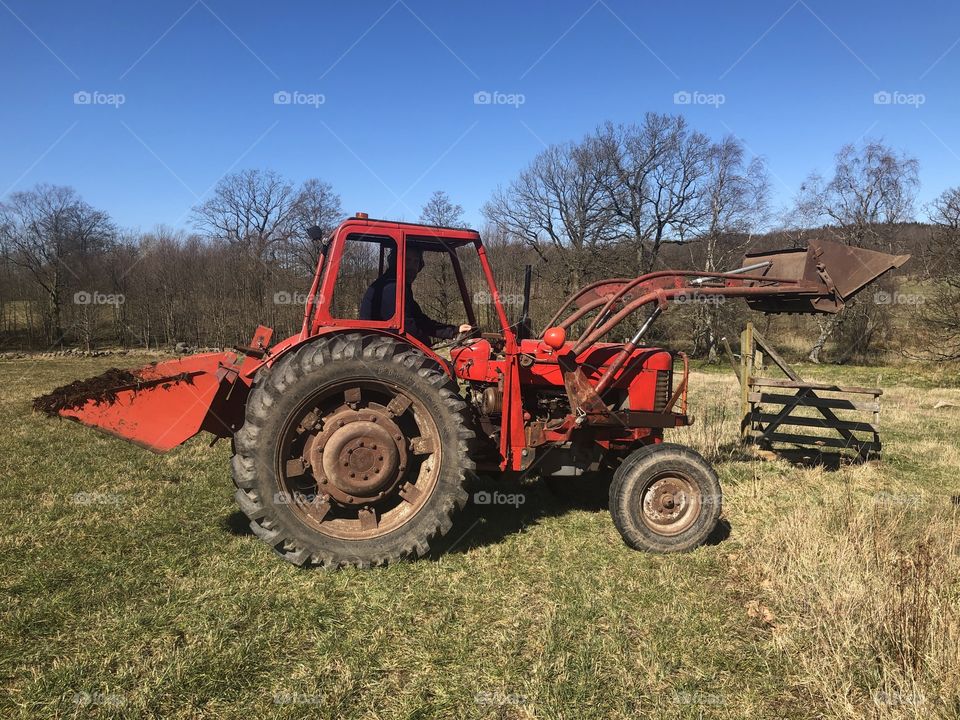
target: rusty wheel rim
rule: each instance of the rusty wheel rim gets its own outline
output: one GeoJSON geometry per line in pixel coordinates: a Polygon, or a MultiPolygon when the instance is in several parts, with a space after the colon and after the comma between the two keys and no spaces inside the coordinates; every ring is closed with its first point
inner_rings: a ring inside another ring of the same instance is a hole
{"type": "Polygon", "coordinates": [[[288,504],[298,520],[324,535],[346,540],[372,539],[392,532],[413,518],[422,509],[438,483],[441,459],[440,435],[435,421],[421,401],[392,383],[372,380],[335,383],[316,392],[293,414],[283,430],[278,463],[278,503],[288,504]]]}
{"type": "Polygon", "coordinates": [[[701,494],[696,484],[684,476],[672,473],[664,473],[655,477],[642,491],[640,513],[643,523],[659,535],[672,536],[682,533],[692,525],[700,515],[702,500],[701,494]]]}

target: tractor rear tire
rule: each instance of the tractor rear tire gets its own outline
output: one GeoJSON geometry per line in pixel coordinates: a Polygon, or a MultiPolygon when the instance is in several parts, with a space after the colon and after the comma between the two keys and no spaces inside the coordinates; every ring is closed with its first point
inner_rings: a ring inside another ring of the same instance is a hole
{"type": "Polygon", "coordinates": [[[718,477],[707,461],[695,451],[680,445],[663,443],[645,446],[631,453],[615,472],[609,495],[609,508],[615,525],[627,545],[634,549],[657,553],[682,552],[692,550],[706,541],[717,526],[722,508],[722,493],[718,477]]]}
{"type": "Polygon", "coordinates": [[[374,334],[350,333],[316,340],[282,357],[257,380],[247,400],[245,424],[235,436],[232,466],[237,500],[254,533],[282,558],[297,565],[313,564],[333,569],[350,566],[364,568],[427,555],[432,541],[450,531],[453,515],[465,505],[468,496],[463,487],[467,474],[475,467],[470,454],[476,436],[469,423],[468,409],[455,383],[436,362],[404,341],[374,334]]]}

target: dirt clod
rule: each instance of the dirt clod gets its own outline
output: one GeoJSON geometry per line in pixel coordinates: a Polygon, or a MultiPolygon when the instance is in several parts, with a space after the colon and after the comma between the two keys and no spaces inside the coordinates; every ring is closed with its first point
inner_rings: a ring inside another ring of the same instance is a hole
{"type": "Polygon", "coordinates": [[[47,394],[36,397],[33,401],[34,410],[52,417],[57,416],[61,410],[81,407],[91,400],[110,403],[117,399],[118,389],[139,384],[140,378],[133,371],[111,368],[100,375],[84,380],[79,380],[64,386],[59,387],[47,394]]]}

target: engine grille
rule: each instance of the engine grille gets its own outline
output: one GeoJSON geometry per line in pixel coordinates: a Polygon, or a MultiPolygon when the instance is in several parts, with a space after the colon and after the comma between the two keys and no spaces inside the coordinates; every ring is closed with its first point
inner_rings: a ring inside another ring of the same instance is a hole
{"type": "Polygon", "coordinates": [[[671,396],[672,386],[672,370],[657,370],[654,406],[654,411],[659,412],[664,411],[671,396]]]}

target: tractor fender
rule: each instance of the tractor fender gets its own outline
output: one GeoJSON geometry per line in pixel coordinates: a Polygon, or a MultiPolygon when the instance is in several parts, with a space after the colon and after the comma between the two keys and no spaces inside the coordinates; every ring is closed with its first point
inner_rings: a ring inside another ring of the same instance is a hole
{"type": "Polygon", "coordinates": [[[449,361],[440,356],[431,348],[412,337],[386,331],[379,328],[352,328],[332,327],[322,328],[319,332],[304,338],[299,334],[291,336],[269,348],[269,355],[252,363],[245,365],[242,374],[247,381],[252,383],[258,371],[265,366],[269,368],[281,358],[306,344],[321,338],[357,333],[361,333],[388,337],[407,344],[422,352],[437,363],[450,378],[456,379],[449,361]]]}

